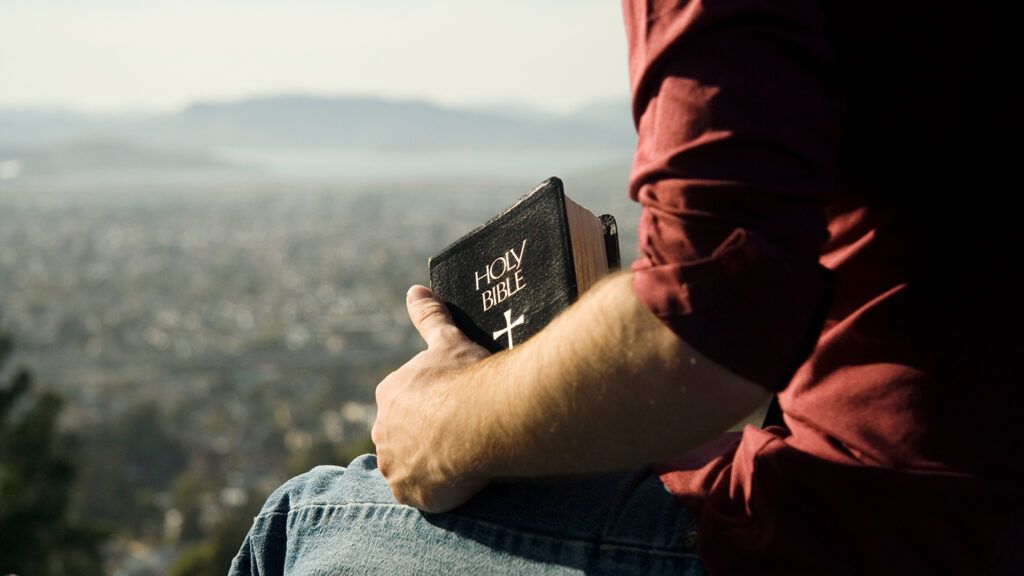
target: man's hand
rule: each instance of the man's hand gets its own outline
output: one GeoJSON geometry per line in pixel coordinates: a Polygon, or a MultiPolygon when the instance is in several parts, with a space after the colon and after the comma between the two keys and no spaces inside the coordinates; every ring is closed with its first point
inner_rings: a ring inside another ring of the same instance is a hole
{"type": "Polygon", "coordinates": [[[397,501],[429,512],[442,512],[455,508],[470,498],[486,484],[484,480],[462,478],[463,471],[457,469],[459,435],[452,427],[466,412],[449,399],[465,381],[457,377],[462,369],[477,363],[490,355],[486,349],[471,341],[455,326],[445,305],[423,286],[415,285],[407,293],[407,307],[411,320],[428,347],[382,381],[375,390],[378,412],[371,434],[377,450],[378,466],[397,501]]]}
{"type": "Polygon", "coordinates": [[[767,390],[736,375],[700,354],[666,327],[634,296],[631,273],[614,273],[599,282],[536,334],[513,349],[490,355],[453,325],[448,310],[423,286],[413,286],[407,299],[410,317],[429,347],[380,383],[377,390],[378,417],[371,434],[378,450],[378,465],[397,501],[428,511],[447,511],[467,501],[491,479],[591,473],[644,465],[677,456],[719,435],[771,397],[767,390]]]}

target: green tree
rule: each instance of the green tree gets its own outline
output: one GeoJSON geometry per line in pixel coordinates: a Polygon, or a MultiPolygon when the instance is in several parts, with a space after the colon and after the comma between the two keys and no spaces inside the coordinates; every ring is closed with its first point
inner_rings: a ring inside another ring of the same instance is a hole
{"type": "Polygon", "coordinates": [[[157,502],[157,495],[169,489],[175,478],[187,464],[187,453],[180,441],[168,431],[159,407],[149,401],[129,406],[123,414],[92,427],[81,435],[82,454],[88,459],[82,465],[79,485],[81,508],[85,514],[122,534],[140,538],[160,539],[163,527],[163,511],[157,502]]]}
{"type": "MultiPolygon", "coordinates": [[[[104,536],[101,532],[69,517],[68,507],[75,476],[75,467],[70,457],[70,438],[59,431],[57,426],[63,403],[53,392],[33,390],[32,378],[27,371],[17,370],[8,378],[0,377],[0,573],[64,576],[99,573],[102,568],[99,546],[104,536]]],[[[4,374],[11,351],[10,341],[0,334],[0,375],[4,374]]]]}
{"type": "Polygon", "coordinates": [[[234,510],[218,523],[201,543],[185,550],[177,559],[168,572],[169,576],[222,576],[228,572],[232,560],[238,552],[245,537],[252,524],[253,517],[258,511],[258,507],[247,506],[239,510],[234,510]]]}

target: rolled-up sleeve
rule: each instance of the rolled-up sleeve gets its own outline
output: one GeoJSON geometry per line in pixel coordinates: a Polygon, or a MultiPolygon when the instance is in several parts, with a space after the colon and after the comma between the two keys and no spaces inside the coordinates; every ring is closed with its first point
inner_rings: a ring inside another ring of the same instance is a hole
{"type": "Polygon", "coordinates": [[[647,307],[682,339],[707,356],[740,375],[775,391],[784,387],[816,341],[832,291],[833,275],[818,263],[819,250],[828,236],[824,208],[834,188],[834,158],[838,144],[841,110],[839,69],[828,37],[824,14],[815,2],[624,0],[634,118],[639,136],[628,194],[642,205],[638,257],[632,264],[634,292],[647,307]]]}

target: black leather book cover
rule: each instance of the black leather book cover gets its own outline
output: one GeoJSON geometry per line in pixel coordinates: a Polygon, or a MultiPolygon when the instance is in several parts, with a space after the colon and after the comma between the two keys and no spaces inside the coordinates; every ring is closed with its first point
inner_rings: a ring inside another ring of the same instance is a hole
{"type": "MultiPolygon", "coordinates": [[[[520,344],[539,331],[559,313],[575,301],[578,295],[566,213],[563,185],[559,178],[550,178],[508,207],[428,260],[431,290],[446,303],[457,326],[473,340],[493,352],[520,344]]],[[[606,249],[611,270],[618,267],[618,245],[614,219],[605,214],[600,220],[605,229],[606,249]],[[609,242],[614,243],[614,250],[607,250],[609,242]]]]}

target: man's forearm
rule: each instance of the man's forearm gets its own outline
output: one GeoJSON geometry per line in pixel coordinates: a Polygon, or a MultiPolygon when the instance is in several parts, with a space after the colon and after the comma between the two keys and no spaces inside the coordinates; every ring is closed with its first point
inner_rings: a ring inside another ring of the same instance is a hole
{"type": "Polygon", "coordinates": [[[632,273],[624,272],[608,277],[588,291],[582,298],[527,342],[458,371],[458,384],[451,389],[449,423],[452,434],[458,436],[458,447],[453,450],[454,466],[469,477],[522,476],[594,472],[644,464],[674,456],[713,438],[757,408],[770,394],[764,389],[713,363],[676,336],[638,300],[632,289],[632,273]]]}

